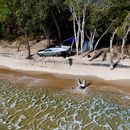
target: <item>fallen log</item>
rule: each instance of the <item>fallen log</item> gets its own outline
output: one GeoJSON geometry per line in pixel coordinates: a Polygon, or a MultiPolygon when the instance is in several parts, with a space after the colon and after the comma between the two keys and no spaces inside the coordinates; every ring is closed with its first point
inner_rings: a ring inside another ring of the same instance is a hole
{"type": "Polygon", "coordinates": [[[129,59],[130,57],[129,55],[124,54],[124,58],[123,56],[124,60],[125,58],[129,59]]]}
{"type": "Polygon", "coordinates": [[[88,61],[91,61],[99,57],[104,51],[102,50],[97,51],[96,54],[88,61]]]}
{"type": "Polygon", "coordinates": [[[95,50],[90,50],[86,52],[85,52],[80,56],[85,57],[87,56],[95,50]]]}
{"type": "MultiPolygon", "coordinates": [[[[124,54],[123,59],[127,58],[128,60],[130,57],[130,55],[126,54],[124,54]]],[[[121,55],[121,53],[118,53],[120,60],[122,58],[121,55]]]]}

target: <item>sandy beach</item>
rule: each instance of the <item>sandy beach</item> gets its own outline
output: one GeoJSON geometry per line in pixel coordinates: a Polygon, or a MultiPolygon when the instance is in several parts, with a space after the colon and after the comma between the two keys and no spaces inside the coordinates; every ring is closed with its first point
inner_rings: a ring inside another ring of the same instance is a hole
{"type": "MultiPolygon", "coordinates": [[[[130,69],[124,68],[117,68],[113,70],[110,70],[109,67],[92,66],[78,65],[73,64],[75,65],[70,66],[67,64],[54,63],[56,64],[50,63],[42,64],[32,63],[35,61],[25,59],[19,60],[12,57],[8,57],[0,56],[0,74],[6,74],[6,75],[10,74],[17,75],[11,79],[10,77],[8,78],[12,81],[17,79],[17,77],[21,77],[25,79],[24,82],[27,83],[30,79],[30,83],[35,83],[31,81],[35,79],[32,79],[34,78],[39,79],[39,83],[41,86],[47,84],[45,85],[55,86],[63,88],[72,88],[75,84],[76,86],[76,80],[77,78],[84,79],[91,83],[90,88],[91,89],[93,90],[108,91],[120,93],[130,94],[130,85],[129,87],[130,81],[130,69]],[[29,77],[33,77],[33,78],[24,78],[26,77],[24,76],[29,77]],[[48,81],[50,82],[45,82],[48,81]]],[[[4,76],[6,77],[5,80],[8,77],[4,76]]]]}
{"type": "Polygon", "coordinates": [[[25,58],[27,54],[25,48],[18,52],[16,48],[11,48],[7,47],[7,48],[0,47],[0,74],[13,74],[23,77],[21,76],[27,75],[25,76],[32,77],[42,79],[46,79],[51,81],[51,85],[54,84],[59,84],[59,88],[62,84],[69,87],[73,87],[75,85],[77,77],[78,78],[85,79],[91,83],[90,88],[94,89],[95,90],[99,89],[103,91],[108,91],[126,93],[130,94],[130,60],[126,59],[120,62],[120,65],[124,65],[126,67],[117,67],[113,70],[110,70],[109,65],[109,60],[103,61],[102,63],[100,58],[95,59],[94,61],[90,62],[87,57],[75,56],[71,56],[72,60],[73,60],[73,64],[70,66],[67,58],[59,57],[40,57],[36,54],[37,50],[41,48],[41,46],[36,45],[36,47],[32,47],[31,52],[32,50],[32,54],[34,54],[33,59],[29,60],[25,58]]]}
{"type": "Polygon", "coordinates": [[[55,61],[50,63],[49,62],[41,61],[35,61],[35,59],[30,60],[24,59],[19,59],[19,60],[12,57],[8,57],[0,56],[0,68],[7,68],[12,70],[23,71],[26,73],[26,72],[42,74],[43,73],[63,74],[69,75],[80,76],[94,76],[98,77],[102,79],[109,80],[115,80],[130,79],[130,68],[115,68],[114,70],[110,70],[110,68],[109,67],[99,66],[84,65],[80,64],[74,64],[71,66],[70,67],[68,63],[67,65],[67,60],[62,58],[57,58],[57,60],[56,62],[56,58],[48,58],[48,61],[55,61]],[[58,60],[61,60],[62,62],[63,63],[59,63],[58,60]]]}

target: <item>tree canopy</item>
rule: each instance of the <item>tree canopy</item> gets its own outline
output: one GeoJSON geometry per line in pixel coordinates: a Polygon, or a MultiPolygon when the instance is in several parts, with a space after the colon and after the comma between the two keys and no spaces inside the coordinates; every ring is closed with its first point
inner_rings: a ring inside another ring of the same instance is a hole
{"type": "MultiPolygon", "coordinates": [[[[75,19],[76,21],[80,19],[80,23],[81,25],[78,32],[82,32],[83,41],[81,40],[81,44],[87,39],[91,41],[93,44],[93,40],[96,39],[97,41],[103,37],[103,36],[109,34],[107,33],[112,33],[115,28],[119,27],[119,29],[117,33],[121,38],[125,32],[124,30],[129,24],[128,20],[130,16],[129,17],[130,11],[130,4],[129,0],[96,0],[98,1],[92,0],[0,0],[0,38],[5,38],[10,39],[11,37],[9,36],[15,37],[19,35],[23,35],[24,32],[27,31],[31,34],[36,33],[43,33],[46,37],[48,39],[52,38],[58,40],[60,44],[65,38],[69,37],[74,36],[73,16],[78,18],[75,19]],[[83,21],[83,19],[85,15],[85,19],[83,21]],[[85,34],[87,35],[83,35],[83,31],[85,34]],[[84,26],[82,26],[83,24],[84,21],[84,26]],[[83,11],[85,11],[84,13],[83,15],[83,11]]],[[[76,33],[78,30],[78,23],[76,23],[76,33]]]]}

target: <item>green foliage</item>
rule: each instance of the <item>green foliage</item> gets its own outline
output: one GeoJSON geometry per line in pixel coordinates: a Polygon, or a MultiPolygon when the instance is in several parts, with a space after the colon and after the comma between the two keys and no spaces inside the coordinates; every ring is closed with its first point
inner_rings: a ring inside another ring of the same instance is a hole
{"type": "Polygon", "coordinates": [[[0,37],[5,38],[13,39],[15,36],[17,31],[16,18],[18,10],[18,1],[16,0],[0,0],[0,19],[1,27],[0,32],[1,36],[0,37]]]}
{"type": "Polygon", "coordinates": [[[127,12],[129,8],[129,5],[128,0],[111,0],[112,4],[112,5],[110,9],[107,17],[104,18],[106,18],[108,22],[113,22],[111,21],[115,20],[113,26],[112,30],[115,30],[115,28],[119,27],[122,23],[126,17],[127,16],[127,12]]]}
{"type": "Polygon", "coordinates": [[[109,33],[113,32],[114,29],[115,31],[115,29],[125,23],[123,23],[123,22],[127,15],[128,11],[130,7],[130,6],[127,0],[98,0],[98,3],[97,1],[92,3],[89,7],[89,12],[90,12],[89,16],[89,20],[88,20],[86,28],[89,30],[92,30],[93,31],[96,27],[97,31],[97,36],[100,36],[101,32],[102,34],[112,23],[111,29],[110,27],[109,33]]]}
{"type": "Polygon", "coordinates": [[[34,17],[37,15],[35,15],[36,13],[36,9],[35,4],[36,6],[36,0],[22,0],[19,4],[19,11],[17,17],[17,21],[20,31],[20,32],[24,32],[26,31],[31,32],[35,26],[36,18],[38,17],[34,17]]]}
{"type": "Polygon", "coordinates": [[[66,4],[68,8],[73,8],[75,11],[77,15],[77,16],[81,16],[83,8],[84,5],[88,5],[89,3],[89,1],[87,0],[66,0],[65,3],[66,4]]]}
{"type": "Polygon", "coordinates": [[[11,19],[16,16],[17,12],[17,8],[18,10],[17,5],[17,0],[0,0],[0,22],[5,22],[11,19]]]}
{"type": "Polygon", "coordinates": [[[13,38],[15,36],[19,34],[23,34],[23,32],[27,31],[31,33],[38,32],[42,32],[42,34],[45,30],[47,34],[54,38],[58,37],[57,36],[57,32],[54,20],[53,21],[52,11],[57,21],[57,23],[60,29],[62,37],[66,38],[64,37],[72,36],[73,28],[71,16],[70,7],[72,7],[75,11],[77,16],[81,17],[82,19],[82,13],[84,5],[87,5],[86,16],[88,16],[85,25],[85,29],[89,31],[93,31],[96,27],[97,29],[97,36],[99,37],[101,33],[105,31],[110,25],[113,21],[113,24],[110,31],[109,29],[110,34],[115,28],[119,27],[118,34],[119,36],[123,36],[125,32],[126,27],[130,24],[128,20],[128,17],[130,17],[130,4],[128,0],[0,0],[0,36],[1,38],[6,37],[10,39],[11,34],[13,38]]]}
{"type": "Polygon", "coordinates": [[[103,21],[105,16],[107,15],[109,10],[111,6],[111,5],[110,1],[106,0],[102,1],[102,0],[95,1],[93,0],[89,6],[89,16],[87,25],[87,29],[94,30],[95,28],[99,28],[103,23],[104,25],[104,21],[103,21]]]}
{"type": "Polygon", "coordinates": [[[120,26],[118,30],[118,35],[119,37],[123,37],[125,34],[128,26],[130,26],[130,12],[128,12],[126,17],[123,22],[120,26]]]}

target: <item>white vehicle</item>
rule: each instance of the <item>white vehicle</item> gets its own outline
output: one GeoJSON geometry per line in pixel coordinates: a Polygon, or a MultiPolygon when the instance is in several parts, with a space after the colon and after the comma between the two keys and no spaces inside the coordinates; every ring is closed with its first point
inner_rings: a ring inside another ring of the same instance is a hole
{"type": "Polygon", "coordinates": [[[66,56],[70,54],[70,47],[66,46],[62,46],[60,47],[48,48],[46,49],[40,50],[36,53],[40,56],[66,56]]]}

